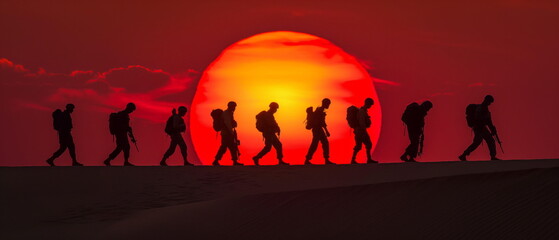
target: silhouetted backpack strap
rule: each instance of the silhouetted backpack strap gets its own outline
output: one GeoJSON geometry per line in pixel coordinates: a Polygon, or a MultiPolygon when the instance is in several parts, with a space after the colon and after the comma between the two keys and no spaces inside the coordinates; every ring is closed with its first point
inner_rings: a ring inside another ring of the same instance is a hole
{"type": "Polygon", "coordinates": [[[312,105],[310,108],[309,106],[306,110],[307,115],[306,116],[306,124],[305,126],[307,130],[309,130],[313,128],[316,124],[316,115],[314,111],[312,105]]]}
{"type": "Polygon", "coordinates": [[[346,119],[348,123],[349,126],[354,129],[358,127],[359,127],[359,121],[358,116],[359,112],[359,108],[355,106],[351,106],[347,108],[346,119]]]}
{"type": "Polygon", "coordinates": [[[225,112],[221,109],[213,109],[210,114],[212,118],[213,122],[212,126],[215,131],[220,131],[224,129],[225,125],[223,117],[223,112],[225,112]]]}
{"type": "Polygon", "coordinates": [[[408,104],[403,114],[402,115],[401,119],[406,125],[413,124],[415,120],[416,121],[417,121],[419,116],[420,105],[417,103],[415,102],[408,104]]]}
{"type": "Polygon", "coordinates": [[[261,132],[265,132],[268,130],[269,126],[269,125],[267,122],[267,112],[265,111],[263,111],[256,115],[256,126],[257,130],[261,132]]]}
{"type": "Polygon", "coordinates": [[[478,122],[477,109],[478,109],[480,105],[478,104],[469,104],[466,108],[466,120],[469,127],[474,127],[478,122]]]}
{"type": "Polygon", "coordinates": [[[52,113],[53,121],[53,128],[58,131],[59,131],[63,130],[64,126],[63,112],[59,109],[57,109],[52,113]]]}

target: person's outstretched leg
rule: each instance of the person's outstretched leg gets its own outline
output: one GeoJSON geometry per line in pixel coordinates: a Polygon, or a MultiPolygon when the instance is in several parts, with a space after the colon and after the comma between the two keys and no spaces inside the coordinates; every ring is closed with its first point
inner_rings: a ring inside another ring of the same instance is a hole
{"type": "Polygon", "coordinates": [[[272,138],[272,145],[274,148],[276,152],[276,156],[279,162],[279,164],[287,164],[287,163],[283,161],[283,155],[282,144],[277,136],[274,134],[272,138]]]}
{"type": "Polygon", "coordinates": [[[218,165],[223,156],[227,150],[228,146],[228,136],[226,133],[222,133],[221,136],[221,144],[217,152],[213,162],[212,165],[218,165]]]}
{"type": "Polygon", "coordinates": [[[313,136],[312,141],[305,158],[305,164],[311,164],[310,161],[312,158],[318,146],[319,140],[313,130],[313,136]]]}
{"type": "Polygon", "coordinates": [[[353,149],[353,151],[351,163],[355,163],[356,165],[356,158],[358,153],[362,148],[363,142],[363,138],[361,135],[360,131],[354,131],[355,137],[354,135],[355,143],[356,143],[353,149]]]}
{"type": "Polygon", "coordinates": [[[254,155],[253,159],[256,165],[259,165],[258,160],[260,159],[271,150],[272,146],[272,142],[271,135],[269,134],[263,134],[263,135],[265,139],[265,145],[263,149],[255,156],[254,155]]]}
{"type": "Polygon", "coordinates": [[[466,156],[470,155],[471,153],[472,152],[482,143],[483,139],[481,131],[483,131],[480,129],[474,129],[474,138],[472,144],[464,151],[462,155],[458,156],[461,161],[466,161],[466,156]]]}
{"type": "Polygon", "coordinates": [[[72,161],[72,165],[75,166],[83,166],[83,164],[79,163],[77,160],[75,150],[75,145],[73,141],[73,138],[71,134],[69,134],[67,141],[68,141],[67,144],[70,156],[71,156],[72,161]]]}
{"type": "Polygon", "coordinates": [[[181,151],[181,154],[183,158],[184,164],[185,166],[190,165],[194,165],[189,162],[188,163],[187,156],[187,147],[185,142],[181,135],[179,135],[180,138],[178,139],[177,143],[181,151]]]}
{"type": "Polygon", "coordinates": [[[501,160],[496,157],[496,146],[495,141],[489,130],[485,129],[486,130],[482,132],[482,136],[485,141],[487,144],[490,154],[491,160],[501,160]]]}
{"type": "Polygon", "coordinates": [[[161,166],[167,166],[166,160],[173,154],[175,150],[177,145],[177,142],[172,136],[171,139],[170,145],[168,149],[164,154],[162,159],[160,163],[161,166]]]}

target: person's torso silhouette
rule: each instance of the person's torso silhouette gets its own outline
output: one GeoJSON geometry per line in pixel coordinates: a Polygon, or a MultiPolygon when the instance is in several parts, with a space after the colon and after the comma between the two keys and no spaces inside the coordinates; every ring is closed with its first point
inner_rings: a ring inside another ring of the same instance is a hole
{"type": "Polygon", "coordinates": [[[276,151],[276,155],[279,162],[279,164],[288,164],[283,162],[283,158],[282,145],[278,137],[280,135],[281,131],[279,126],[275,119],[274,114],[280,106],[276,102],[271,102],[269,111],[263,111],[257,115],[257,129],[262,132],[265,142],[265,146],[257,155],[252,158],[257,166],[259,159],[263,157],[267,153],[274,147],[276,151]]]}
{"type": "Polygon", "coordinates": [[[103,162],[106,166],[110,166],[113,159],[117,157],[120,152],[123,152],[124,158],[124,166],[134,166],[129,161],[130,149],[130,145],[128,139],[128,135],[130,135],[132,142],[135,142],[130,124],[130,119],[129,114],[136,110],[136,106],[132,103],[128,103],[126,109],[122,111],[116,113],[112,113],[109,118],[109,126],[110,132],[114,135],[116,143],[116,147],[114,151],[110,153],[107,159],[103,162]]]}
{"type": "Polygon", "coordinates": [[[227,150],[229,150],[231,155],[232,160],[234,165],[241,165],[238,161],[239,155],[238,145],[239,145],[235,128],[237,127],[237,123],[234,118],[234,112],[236,109],[237,103],[230,101],[226,110],[223,112],[222,117],[223,125],[220,131],[221,139],[221,144],[215,157],[212,165],[218,165],[220,160],[227,150]]]}
{"type": "Polygon", "coordinates": [[[181,133],[186,131],[186,125],[183,118],[186,114],[187,108],[181,105],[178,109],[178,114],[173,108],[172,114],[167,121],[165,131],[170,137],[171,141],[170,145],[168,149],[165,153],[160,163],[161,166],[167,166],[166,160],[173,154],[177,146],[179,146],[183,160],[184,165],[192,165],[187,160],[187,147],[181,133]]]}
{"type": "Polygon", "coordinates": [[[67,148],[72,159],[72,166],[81,166],[83,165],[76,160],[75,147],[73,139],[71,132],[73,125],[71,115],[75,107],[73,104],[67,104],[65,112],[58,109],[53,113],[53,128],[58,132],[59,138],[59,148],[46,162],[51,166],[55,166],[54,161],[57,157],[58,158],[67,148]]]}
{"type": "Polygon", "coordinates": [[[466,110],[466,117],[468,124],[472,129],[474,133],[474,138],[472,143],[458,158],[462,161],[467,161],[466,157],[473,152],[484,140],[489,148],[491,160],[499,160],[496,156],[496,148],[495,141],[493,137],[497,132],[496,128],[493,124],[489,107],[494,101],[493,95],[486,95],[482,104],[476,105],[470,104],[466,110]]]}
{"type": "Polygon", "coordinates": [[[359,110],[357,114],[357,125],[354,129],[355,139],[355,146],[353,150],[352,158],[351,163],[357,163],[356,160],[357,153],[362,149],[362,145],[365,145],[366,150],[367,162],[374,163],[378,163],[371,158],[372,142],[368,133],[367,130],[371,125],[371,119],[368,113],[368,109],[372,107],[374,103],[373,99],[367,98],[363,106],[359,110]]]}
{"type": "Polygon", "coordinates": [[[406,125],[410,142],[404,153],[400,158],[402,161],[409,162],[415,162],[415,159],[422,151],[425,121],[425,117],[427,113],[433,106],[430,101],[426,101],[421,104],[413,103],[408,105],[402,116],[402,120],[406,125]]]}
{"type": "Polygon", "coordinates": [[[318,146],[319,141],[321,143],[323,152],[323,156],[326,164],[330,164],[329,157],[329,145],[328,138],[330,134],[327,128],[326,119],[326,114],[325,109],[328,109],[331,103],[330,99],[326,98],[322,100],[322,105],[316,108],[315,111],[311,113],[312,119],[308,119],[307,121],[311,121],[312,123],[311,129],[313,137],[309,149],[305,158],[305,164],[311,164],[310,160],[311,160],[318,146]]]}

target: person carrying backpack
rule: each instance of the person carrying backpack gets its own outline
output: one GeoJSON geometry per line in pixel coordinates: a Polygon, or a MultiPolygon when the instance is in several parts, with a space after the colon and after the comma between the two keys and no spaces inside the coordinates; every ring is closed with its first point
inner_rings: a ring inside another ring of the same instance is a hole
{"type": "Polygon", "coordinates": [[[135,166],[129,162],[130,149],[130,145],[128,141],[128,136],[130,136],[132,142],[135,143],[136,141],[133,135],[132,130],[129,124],[130,120],[129,114],[136,110],[136,107],[134,103],[128,103],[125,110],[115,113],[111,113],[109,119],[109,129],[111,133],[116,139],[116,147],[114,151],[110,153],[107,159],[103,163],[107,166],[111,166],[111,161],[118,156],[121,151],[124,153],[124,166],[135,166]]]}
{"type": "Polygon", "coordinates": [[[185,142],[181,134],[181,133],[186,131],[186,126],[183,118],[187,112],[187,108],[184,106],[180,106],[178,109],[178,113],[173,109],[172,114],[168,119],[166,123],[165,132],[170,136],[171,140],[170,145],[168,149],[165,153],[160,163],[161,166],[167,166],[166,160],[173,154],[178,144],[180,148],[184,163],[185,167],[186,165],[193,165],[187,161],[187,147],[185,142]]]}
{"type": "Polygon", "coordinates": [[[221,111],[220,109],[212,111],[212,116],[214,123],[214,130],[220,131],[221,139],[221,144],[215,157],[215,159],[212,165],[219,165],[219,162],[227,150],[229,150],[231,155],[232,160],[234,165],[241,165],[238,161],[239,154],[238,147],[239,143],[236,131],[237,123],[234,118],[234,112],[236,109],[237,103],[231,100],[227,105],[227,109],[225,111],[221,111]]]}
{"type": "Polygon", "coordinates": [[[467,161],[466,157],[472,152],[481,144],[484,139],[487,144],[490,152],[491,160],[501,160],[496,157],[496,146],[494,138],[493,138],[497,133],[496,127],[492,124],[491,114],[488,108],[494,101],[493,95],[486,95],[484,101],[480,104],[471,104],[467,106],[466,111],[466,119],[469,127],[471,127],[474,133],[474,138],[472,143],[458,158],[462,161],[467,161]]]}
{"type": "Polygon", "coordinates": [[[68,103],[64,112],[59,109],[55,110],[52,115],[53,117],[53,125],[54,129],[58,132],[60,146],[58,150],[54,152],[52,156],[46,161],[50,166],[55,166],[54,161],[57,157],[58,158],[67,148],[72,160],[72,166],[84,166],[76,160],[75,147],[72,136],[71,131],[73,127],[71,115],[75,107],[72,103],[68,103]]]}
{"type": "Polygon", "coordinates": [[[265,146],[253,159],[256,165],[259,165],[258,161],[267,153],[271,150],[272,146],[275,148],[279,164],[288,164],[283,161],[282,145],[278,137],[280,134],[280,129],[278,124],[275,119],[273,114],[276,113],[279,107],[279,103],[273,102],[269,106],[269,110],[260,112],[256,117],[256,126],[258,130],[262,133],[265,140],[265,146]]]}
{"type": "Polygon", "coordinates": [[[402,121],[406,124],[410,143],[401,157],[400,155],[400,159],[405,162],[415,162],[418,152],[421,153],[423,144],[423,136],[425,122],[424,119],[428,112],[434,105],[429,101],[424,101],[421,105],[415,102],[412,103],[407,106],[402,116],[402,121]]]}
{"type": "Polygon", "coordinates": [[[305,164],[311,164],[310,160],[311,160],[318,146],[319,141],[322,144],[323,154],[326,164],[330,164],[329,157],[329,145],[328,138],[330,135],[325,120],[326,114],[323,110],[330,108],[331,100],[327,98],[323,98],[321,106],[316,108],[316,109],[313,113],[312,108],[313,107],[309,107],[307,111],[307,129],[311,129],[313,137],[312,141],[306,156],[305,164]]]}
{"type": "Polygon", "coordinates": [[[371,97],[364,100],[364,105],[358,109],[354,106],[348,107],[348,114],[347,119],[350,126],[354,129],[355,139],[355,146],[353,149],[353,153],[351,163],[357,163],[356,160],[357,153],[362,149],[362,145],[365,145],[367,158],[367,163],[378,163],[377,161],[373,160],[371,156],[372,146],[372,142],[368,133],[367,130],[371,125],[371,120],[368,114],[368,109],[374,105],[374,101],[371,97]]]}

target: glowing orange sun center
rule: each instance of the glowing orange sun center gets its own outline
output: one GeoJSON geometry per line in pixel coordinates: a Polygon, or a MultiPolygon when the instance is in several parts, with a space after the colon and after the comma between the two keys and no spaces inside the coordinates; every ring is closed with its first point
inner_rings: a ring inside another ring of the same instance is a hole
{"type": "MultiPolygon", "coordinates": [[[[240,41],[225,49],[221,54],[205,71],[200,81],[193,101],[190,119],[191,134],[196,153],[203,164],[211,164],[221,142],[212,128],[211,110],[218,108],[225,109],[228,101],[234,101],[238,104],[234,115],[238,125],[237,130],[241,144],[241,162],[248,165],[252,164],[252,157],[258,153],[264,145],[262,134],[255,129],[256,116],[260,111],[267,110],[270,102],[277,102],[280,106],[275,116],[280,127],[285,161],[291,164],[302,164],[312,138],[312,132],[305,129],[306,108],[310,106],[317,107],[323,98],[330,98],[333,102],[327,111],[326,122],[331,133],[330,142],[330,157],[333,162],[346,163],[350,162],[353,145],[353,136],[346,120],[346,108],[352,105],[362,107],[364,98],[369,97],[375,99],[375,105],[368,111],[372,118],[372,126],[369,132],[375,146],[380,132],[381,112],[376,92],[371,78],[356,59],[328,41],[309,34],[282,31],[259,34],[240,41]]],[[[277,164],[273,150],[261,160],[261,164],[277,164]]],[[[320,145],[313,159],[312,163],[324,163],[320,145]]],[[[228,152],[222,160],[222,164],[230,163],[230,156],[228,152]]],[[[364,153],[361,153],[359,161],[364,161],[364,153]]]]}

